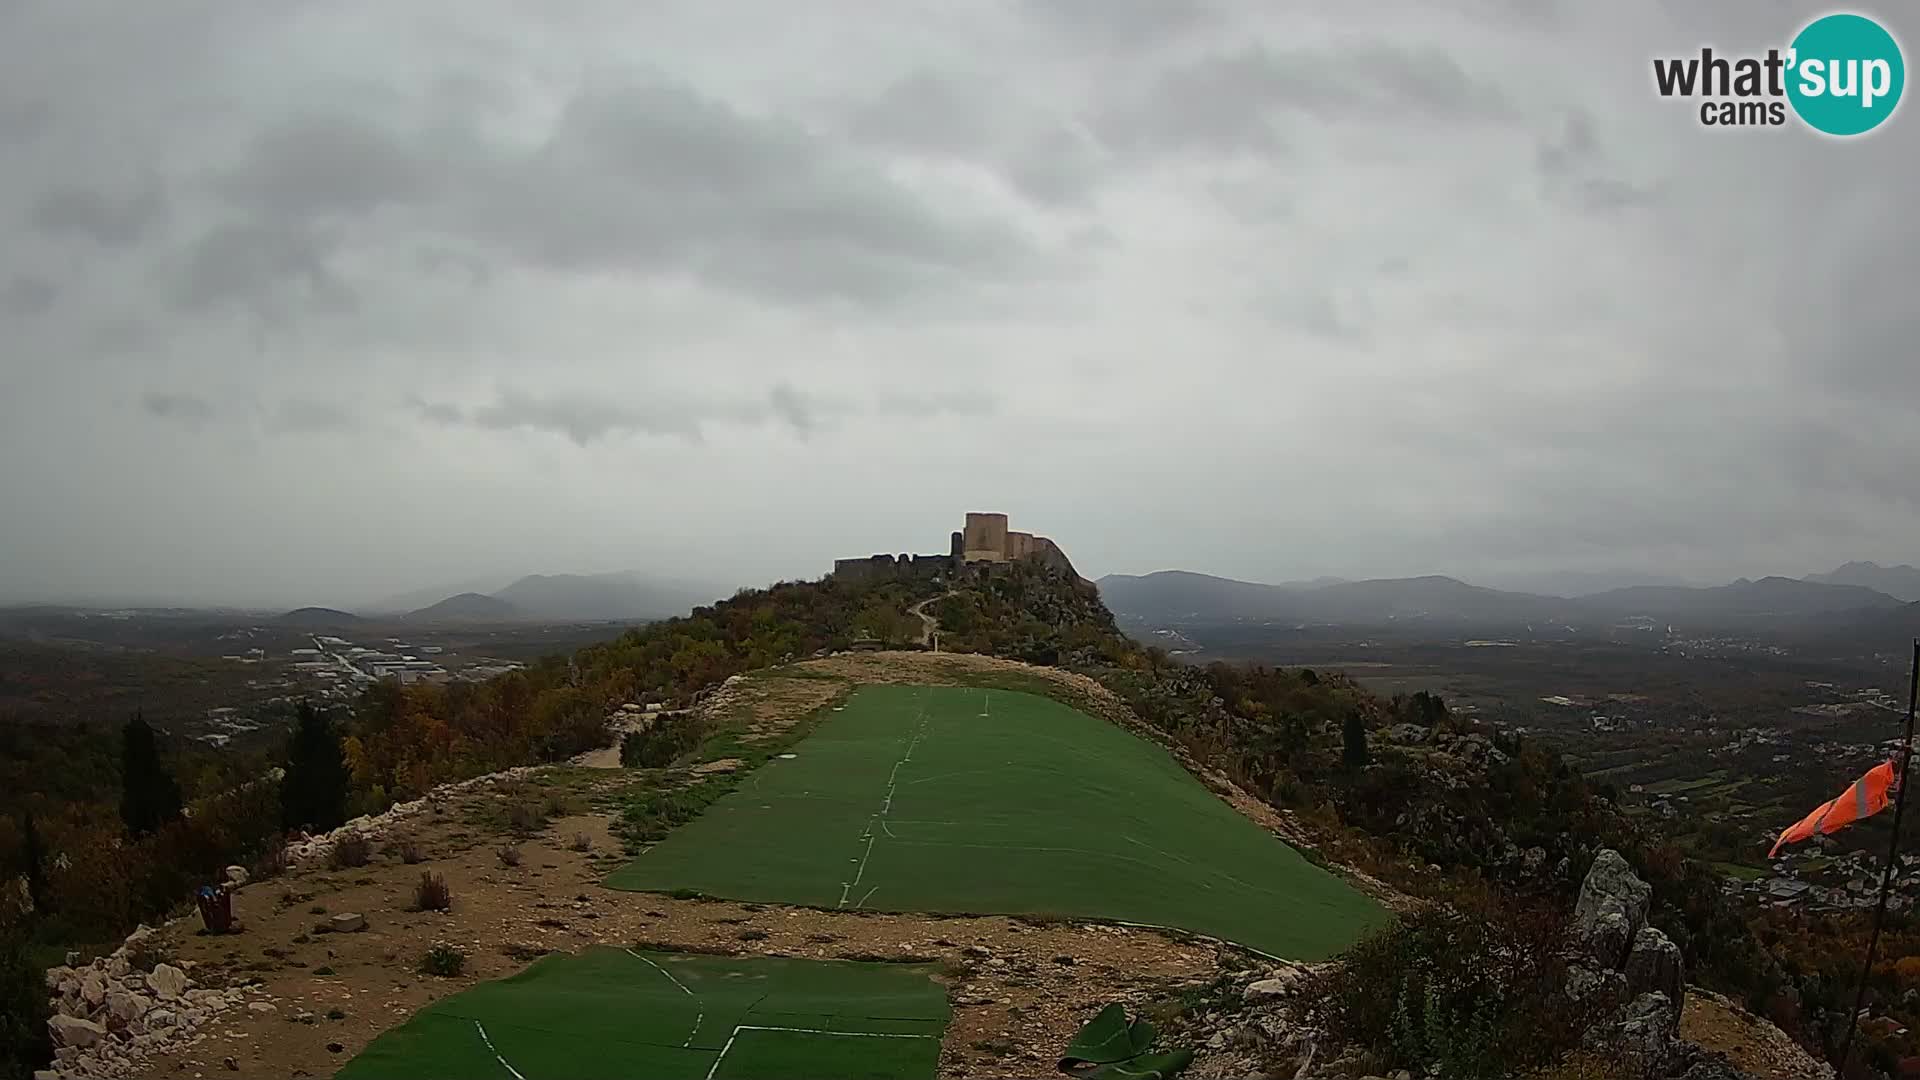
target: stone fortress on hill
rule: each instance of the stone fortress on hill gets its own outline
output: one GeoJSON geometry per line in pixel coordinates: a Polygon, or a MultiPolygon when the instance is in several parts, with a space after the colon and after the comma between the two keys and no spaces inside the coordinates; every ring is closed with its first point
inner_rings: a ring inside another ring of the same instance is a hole
{"type": "Polygon", "coordinates": [[[968,512],[963,529],[951,533],[949,553],[936,555],[878,554],[867,557],[835,560],[832,576],[837,579],[862,582],[898,578],[954,577],[966,572],[990,573],[1022,561],[1035,561],[1077,578],[1077,573],[1060,547],[1047,537],[1009,530],[1007,514],[968,512]]]}

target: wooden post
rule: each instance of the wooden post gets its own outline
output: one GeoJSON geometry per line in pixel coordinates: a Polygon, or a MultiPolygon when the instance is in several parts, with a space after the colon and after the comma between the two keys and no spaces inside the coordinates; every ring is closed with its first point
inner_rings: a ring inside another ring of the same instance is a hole
{"type": "Polygon", "coordinates": [[[1920,699],[1920,640],[1914,640],[1910,680],[1909,706],[1906,715],[1904,737],[1896,776],[1897,786],[1891,839],[1868,945],[1852,1011],[1850,1015],[1837,1075],[1843,1080],[1850,1060],[1851,1048],[1861,1012],[1898,862],[1900,830],[1906,804],[1909,775],[1908,768],[1912,755],[1915,724],[1916,699],[1920,699]]]}

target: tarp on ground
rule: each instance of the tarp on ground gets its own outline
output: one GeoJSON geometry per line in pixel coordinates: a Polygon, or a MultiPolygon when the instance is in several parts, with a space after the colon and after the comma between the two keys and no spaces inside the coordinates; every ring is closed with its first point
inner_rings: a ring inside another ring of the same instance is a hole
{"type": "Polygon", "coordinates": [[[1059,1071],[1094,1080],[1127,1080],[1131,1078],[1167,1080],[1185,1069],[1192,1062],[1193,1052],[1186,1049],[1157,1053],[1150,1052],[1158,1034],[1152,1024],[1143,1018],[1128,1021],[1123,1006],[1116,1002],[1108,1005],[1079,1031],[1064,1052],[1058,1064],[1059,1071]]]}

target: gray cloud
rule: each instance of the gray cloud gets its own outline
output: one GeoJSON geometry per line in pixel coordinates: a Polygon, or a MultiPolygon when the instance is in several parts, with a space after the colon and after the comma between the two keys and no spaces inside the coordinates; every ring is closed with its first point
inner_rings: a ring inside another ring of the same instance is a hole
{"type": "Polygon", "coordinates": [[[990,5],[742,4],[728,22],[781,27],[777,42],[725,31],[699,3],[573,5],[552,17],[500,0],[285,5],[199,0],[161,10],[85,3],[9,5],[0,39],[1,312],[0,445],[0,502],[34,511],[0,518],[0,600],[78,590],[181,590],[181,599],[341,604],[434,581],[640,565],[745,583],[816,574],[836,555],[939,544],[962,509],[997,508],[1062,542],[1088,573],[1182,566],[1264,580],[1446,571],[1470,577],[1629,566],[1695,578],[1806,572],[1855,558],[1913,562],[1920,496],[1911,473],[1920,317],[1903,293],[1920,274],[1920,221],[1901,182],[1919,163],[1906,109],[1873,138],[1837,143],[1796,128],[1711,132],[1648,88],[1648,55],[1775,44],[1821,8],[1797,4],[1573,5],[1474,0],[1275,12],[1260,0],[1022,0],[990,5]],[[371,514],[391,542],[369,556],[354,529],[371,514]],[[128,516],[143,521],[142,558],[124,549],[128,516]]]}
{"type": "Polygon", "coordinates": [[[270,218],[308,219],[334,214],[356,215],[425,197],[432,179],[428,166],[411,151],[365,121],[338,115],[304,116],[260,134],[240,166],[220,181],[221,191],[235,203],[270,218]]]}
{"type": "Polygon", "coordinates": [[[56,236],[68,235],[84,237],[104,247],[121,248],[140,242],[167,214],[166,198],[157,186],[147,186],[127,195],[115,196],[84,186],[59,186],[43,193],[32,204],[29,217],[34,227],[44,233],[56,236]]]}
{"type": "Polygon", "coordinates": [[[1543,191],[1549,198],[1562,198],[1581,208],[1603,212],[1644,206],[1658,197],[1653,189],[1607,173],[1610,163],[1596,137],[1592,114],[1583,108],[1566,112],[1562,131],[1541,141],[1536,151],[1536,165],[1541,177],[1543,191]]]}
{"type": "Polygon", "coordinates": [[[290,294],[295,305],[312,303],[339,308],[354,303],[353,291],[329,267],[330,246],[324,235],[312,229],[285,224],[244,221],[219,224],[200,237],[189,251],[176,282],[174,298],[183,308],[204,310],[232,305],[265,316],[284,315],[290,294]]]}
{"type": "Polygon", "coordinates": [[[582,448],[616,434],[667,435],[696,440],[700,437],[700,420],[685,411],[662,405],[651,407],[599,400],[583,396],[542,396],[513,389],[501,391],[493,401],[470,409],[447,403],[418,402],[416,406],[424,417],[439,424],[468,426],[486,431],[532,431],[560,435],[582,448]]]}
{"type": "Polygon", "coordinates": [[[1119,101],[1099,118],[1101,133],[1118,145],[1145,152],[1165,151],[1278,153],[1287,146],[1293,120],[1299,117],[1366,124],[1400,124],[1505,122],[1516,115],[1518,107],[1502,87],[1465,69],[1454,55],[1433,46],[1394,46],[1358,41],[1338,46],[1278,48],[1264,45],[1241,46],[1174,65],[1145,87],[1145,92],[1119,101]]]}
{"type": "Polygon", "coordinates": [[[930,390],[922,392],[886,392],[879,395],[875,406],[880,412],[915,418],[925,418],[948,414],[977,417],[990,415],[997,411],[1000,403],[991,393],[977,389],[958,390],[930,390]]]}
{"type": "Polygon", "coordinates": [[[568,103],[548,141],[529,159],[508,165],[482,214],[488,226],[521,258],[562,270],[673,270],[772,299],[874,301],[1014,269],[1027,254],[1020,234],[1007,225],[937,210],[868,161],[837,149],[799,126],[746,114],[673,83],[654,81],[584,92],[568,103]]]}
{"type": "Polygon", "coordinates": [[[360,427],[360,421],[352,409],[338,402],[304,397],[294,397],[281,402],[274,416],[274,427],[281,431],[304,434],[347,432],[360,427]]]}
{"type": "Polygon", "coordinates": [[[159,391],[149,391],[142,396],[141,403],[146,413],[162,420],[178,423],[190,428],[199,428],[214,418],[216,411],[206,399],[190,393],[159,391]]]}
{"type": "Polygon", "coordinates": [[[43,278],[28,274],[23,274],[15,277],[0,289],[0,309],[14,315],[25,316],[37,315],[48,310],[53,304],[59,292],[56,286],[43,278]]]}

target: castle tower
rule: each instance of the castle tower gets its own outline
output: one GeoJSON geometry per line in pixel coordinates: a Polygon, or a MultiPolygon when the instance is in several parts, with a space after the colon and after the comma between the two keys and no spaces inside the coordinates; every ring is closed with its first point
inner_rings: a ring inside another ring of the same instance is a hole
{"type": "Polygon", "coordinates": [[[968,562],[981,561],[999,562],[1007,559],[1007,534],[1008,516],[1003,513],[982,513],[970,512],[966,515],[963,539],[963,559],[968,562]]]}

